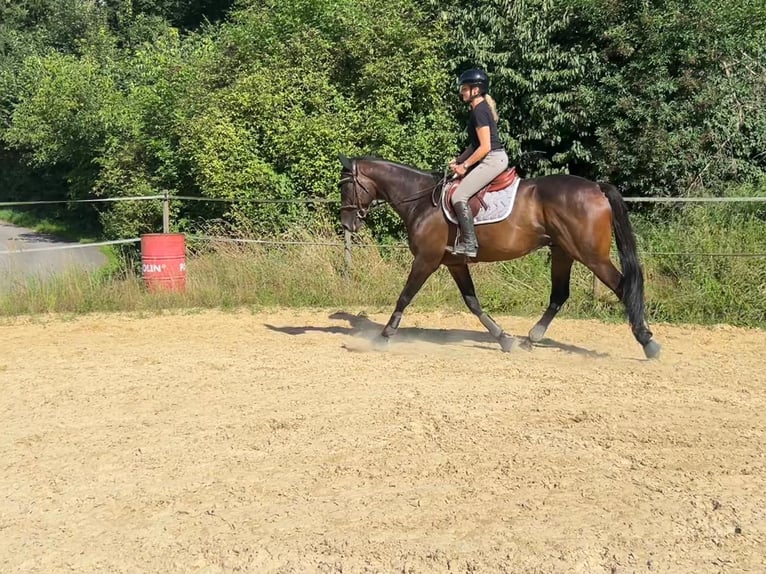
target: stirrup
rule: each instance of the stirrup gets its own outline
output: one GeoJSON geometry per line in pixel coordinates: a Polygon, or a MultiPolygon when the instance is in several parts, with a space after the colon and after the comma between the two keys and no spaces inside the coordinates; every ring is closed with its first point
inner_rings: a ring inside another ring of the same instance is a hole
{"type": "Polygon", "coordinates": [[[457,256],[464,256],[468,258],[473,258],[477,257],[478,253],[478,245],[475,245],[471,251],[469,247],[466,247],[464,243],[460,242],[453,246],[447,246],[446,250],[450,253],[457,256]]]}

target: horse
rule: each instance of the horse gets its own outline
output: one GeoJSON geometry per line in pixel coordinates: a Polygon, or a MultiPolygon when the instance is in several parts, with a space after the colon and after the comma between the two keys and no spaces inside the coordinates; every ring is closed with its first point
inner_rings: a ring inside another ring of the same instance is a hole
{"type": "Polygon", "coordinates": [[[446,218],[439,201],[445,179],[438,174],[425,172],[410,166],[383,159],[361,157],[349,158],[340,153],[341,171],[339,183],[341,195],[340,219],[344,229],[353,233],[360,229],[373,202],[387,202],[403,220],[413,261],[406,283],[397,301],[393,312],[381,334],[386,342],[396,333],[406,308],[430,276],[442,265],[446,267],[456,283],[466,305],[507,353],[514,347],[514,338],[503,330],[482,307],[477,296],[468,264],[517,259],[545,246],[550,248],[551,274],[551,292],[548,307],[527,336],[532,344],[542,340],[552,321],[569,297],[571,268],[575,260],[583,264],[614,292],[625,308],[632,332],[648,359],[658,358],[662,347],[654,339],[645,318],[644,279],[637,252],[636,241],[623,198],[613,185],[564,174],[520,179],[513,209],[504,220],[475,226],[479,249],[477,256],[469,260],[446,250],[454,241],[458,227],[446,218]],[[621,271],[609,259],[613,230],[621,271]]]}

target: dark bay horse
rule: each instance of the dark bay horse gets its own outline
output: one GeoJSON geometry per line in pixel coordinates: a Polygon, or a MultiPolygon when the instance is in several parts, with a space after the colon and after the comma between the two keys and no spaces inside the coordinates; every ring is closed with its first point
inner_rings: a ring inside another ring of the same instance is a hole
{"type": "MultiPolygon", "coordinates": [[[[478,256],[470,262],[490,262],[520,258],[542,247],[550,247],[552,289],[548,308],[529,333],[530,342],[540,342],[552,320],[569,297],[571,267],[575,260],[581,262],[615,293],[625,307],[632,331],[648,358],[658,358],[661,348],[653,339],[645,319],[644,278],[638,259],[635,239],[623,199],[614,186],[569,175],[552,175],[521,180],[512,212],[505,220],[476,226],[479,249],[478,256]],[[609,260],[613,229],[622,272],[609,260]]],[[[477,297],[466,258],[448,253],[445,248],[454,242],[457,227],[446,219],[439,201],[435,201],[442,183],[438,176],[386,160],[340,156],[342,167],[340,183],[341,197],[341,224],[352,233],[360,228],[373,201],[386,201],[401,216],[406,227],[409,246],[414,258],[405,286],[398,299],[393,313],[381,335],[388,339],[396,333],[405,309],[430,276],[442,265],[447,267],[470,310],[499,342],[504,351],[510,351],[513,340],[482,308],[477,297]]]]}

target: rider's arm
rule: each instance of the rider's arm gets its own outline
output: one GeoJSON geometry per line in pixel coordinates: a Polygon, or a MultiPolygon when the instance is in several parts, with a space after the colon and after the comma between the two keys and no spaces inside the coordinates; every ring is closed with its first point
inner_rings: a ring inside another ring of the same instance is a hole
{"type": "Polygon", "coordinates": [[[469,156],[462,160],[463,165],[467,169],[482,161],[487,154],[491,151],[491,134],[489,126],[476,127],[476,131],[479,141],[479,148],[476,150],[472,150],[472,152],[469,156]]]}
{"type": "Polygon", "coordinates": [[[456,164],[460,164],[466,161],[475,151],[472,145],[470,145],[454,160],[456,164]]]}

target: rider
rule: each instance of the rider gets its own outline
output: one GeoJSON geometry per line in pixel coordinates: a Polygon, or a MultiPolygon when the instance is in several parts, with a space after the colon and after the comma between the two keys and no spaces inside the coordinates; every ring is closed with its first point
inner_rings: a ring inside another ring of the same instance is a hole
{"type": "Polygon", "coordinates": [[[478,248],[471,209],[468,204],[470,198],[504,171],[508,165],[508,157],[498,136],[496,104],[489,94],[489,78],[483,70],[474,68],[467,70],[461,74],[458,80],[461,99],[471,107],[467,130],[470,141],[468,147],[455,159],[449,165],[450,169],[463,179],[451,199],[460,229],[460,240],[456,246],[447,248],[452,254],[473,257],[477,256],[478,248]]]}

